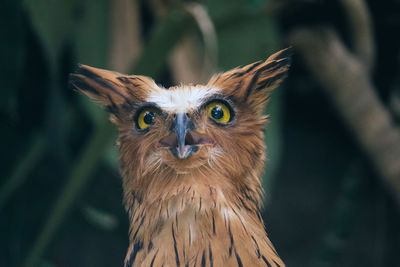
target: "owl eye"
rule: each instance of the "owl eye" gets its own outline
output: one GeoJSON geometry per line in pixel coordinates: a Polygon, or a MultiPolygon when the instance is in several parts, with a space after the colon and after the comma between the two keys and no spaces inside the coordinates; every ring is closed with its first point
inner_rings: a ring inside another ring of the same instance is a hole
{"type": "Polygon", "coordinates": [[[221,101],[213,101],[208,104],[207,103],[206,109],[208,116],[215,121],[220,123],[225,124],[231,121],[232,119],[231,109],[228,106],[228,105],[221,101]]]}
{"type": "Polygon", "coordinates": [[[143,130],[149,127],[155,123],[155,119],[157,115],[157,110],[154,108],[149,107],[147,108],[142,109],[137,117],[136,121],[136,125],[138,129],[143,130]]]}

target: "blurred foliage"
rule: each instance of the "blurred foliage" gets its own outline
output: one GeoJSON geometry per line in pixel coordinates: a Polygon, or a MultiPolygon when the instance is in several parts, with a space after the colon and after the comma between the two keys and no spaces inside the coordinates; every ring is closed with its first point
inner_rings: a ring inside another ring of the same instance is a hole
{"type": "MultiPolygon", "coordinates": [[[[0,9],[0,32],[3,37],[0,43],[0,78],[2,82],[0,102],[1,143],[0,218],[0,266],[117,266],[122,264],[127,244],[128,222],[121,203],[122,193],[118,170],[117,152],[114,145],[115,131],[103,110],[68,88],[67,78],[78,62],[99,67],[109,68],[109,54],[111,25],[109,0],[58,1],[54,0],[4,0],[0,9]]],[[[378,181],[375,174],[317,84],[295,55],[293,66],[286,83],[273,93],[267,112],[272,118],[266,132],[269,158],[263,183],[267,194],[266,209],[263,214],[270,237],[288,266],[393,266],[400,248],[399,211],[378,181]]],[[[346,25],[342,18],[342,11],[337,1],[208,0],[198,1],[207,9],[216,29],[218,41],[218,70],[225,70],[262,59],[284,46],[285,35],[294,27],[332,24],[342,35],[346,36],[346,25]]],[[[145,45],[139,58],[131,68],[131,73],[153,76],[159,83],[169,85],[172,81],[168,57],[171,51],[185,34],[199,34],[196,24],[183,7],[185,1],[173,1],[165,17],[158,19],[148,1],[139,1],[140,29],[145,45]]],[[[378,61],[373,78],[384,103],[394,103],[389,98],[394,95],[398,99],[400,84],[399,52],[400,41],[393,38],[400,30],[400,7],[398,1],[379,2],[369,1],[376,34],[378,61]]]]}

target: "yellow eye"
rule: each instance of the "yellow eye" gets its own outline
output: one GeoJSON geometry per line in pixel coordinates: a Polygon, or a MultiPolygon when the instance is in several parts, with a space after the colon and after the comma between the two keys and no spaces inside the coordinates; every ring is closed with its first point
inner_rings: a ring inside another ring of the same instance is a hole
{"type": "Polygon", "coordinates": [[[226,104],[221,101],[214,101],[208,104],[207,103],[206,109],[208,116],[212,119],[217,122],[223,123],[227,123],[231,121],[231,112],[230,108],[226,104]]]}
{"type": "Polygon", "coordinates": [[[137,119],[136,124],[138,129],[142,130],[147,128],[151,125],[154,124],[156,115],[157,115],[157,110],[154,108],[148,107],[150,108],[146,108],[142,109],[137,117],[137,119]]]}

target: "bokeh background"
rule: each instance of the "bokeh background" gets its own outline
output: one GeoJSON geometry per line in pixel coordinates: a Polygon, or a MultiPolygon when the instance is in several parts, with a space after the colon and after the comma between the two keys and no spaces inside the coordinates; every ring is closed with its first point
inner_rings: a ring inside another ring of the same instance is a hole
{"type": "Polygon", "coordinates": [[[122,193],[116,148],[114,144],[115,130],[103,110],[68,87],[68,74],[80,63],[127,73],[153,76],[158,83],[168,86],[185,82],[205,82],[213,72],[226,70],[266,58],[274,52],[290,45],[294,47],[293,64],[287,80],[273,93],[267,111],[272,117],[266,132],[269,158],[263,183],[266,193],[263,217],[270,237],[287,266],[398,266],[400,247],[400,129],[400,0],[209,0],[195,1],[159,0],[2,0],[0,6],[0,141],[1,145],[0,182],[0,266],[122,266],[128,243],[128,220],[122,206],[122,193]]]}

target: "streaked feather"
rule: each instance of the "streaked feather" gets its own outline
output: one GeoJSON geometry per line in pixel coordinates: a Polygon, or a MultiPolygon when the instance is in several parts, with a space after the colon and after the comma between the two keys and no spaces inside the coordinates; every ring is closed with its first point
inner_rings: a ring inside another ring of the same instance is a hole
{"type": "Polygon", "coordinates": [[[118,143],[120,154],[120,162],[124,193],[124,203],[130,219],[129,238],[130,242],[125,261],[126,266],[285,266],[267,236],[260,214],[262,190],[261,179],[265,157],[265,147],[263,130],[268,119],[262,112],[269,98],[269,94],[286,77],[290,62],[291,49],[285,49],[264,60],[214,76],[207,85],[186,85],[163,89],[150,78],[142,76],[130,76],[82,65],[70,79],[72,86],[100,103],[110,111],[111,119],[119,130],[118,143]],[[157,141],[169,133],[175,112],[183,109],[197,126],[198,130],[215,140],[215,145],[202,146],[194,156],[183,160],[177,160],[166,148],[156,148],[157,141]],[[211,122],[201,107],[212,97],[226,99],[235,111],[235,119],[228,127],[222,127],[211,122]],[[159,116],[148,132],[142,134],[134,130],[134,113],[145,103],[155,105],[161,109],[165,116],[159,116]]]}

